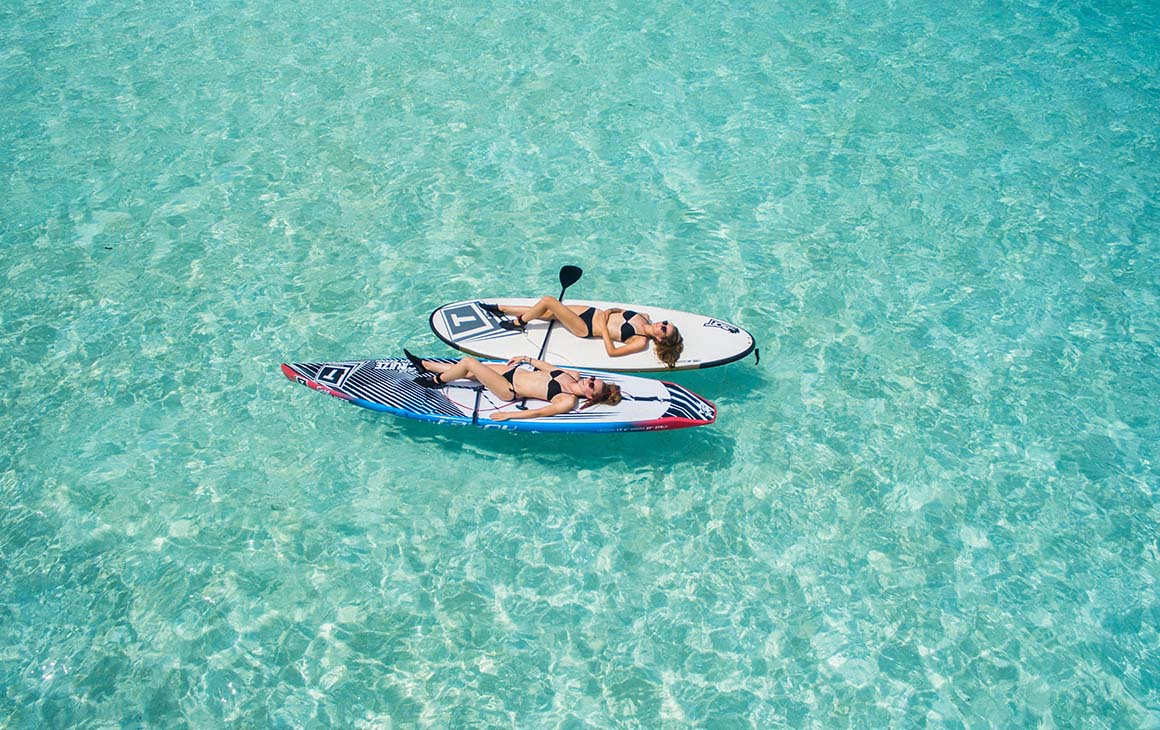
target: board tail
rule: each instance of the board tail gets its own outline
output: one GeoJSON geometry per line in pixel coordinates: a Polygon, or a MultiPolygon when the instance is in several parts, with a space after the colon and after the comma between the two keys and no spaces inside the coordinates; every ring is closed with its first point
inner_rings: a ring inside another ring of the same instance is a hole
{"type": "Polygon", "coordinates": [[[310,377],[304,372],[299,371],[295,366],[284,363],[281,363],[281,369],[284,375],[290,380],[298,383],[307,387],[347,401],[352,400],[351,396],[324,384],[310,377]]]}

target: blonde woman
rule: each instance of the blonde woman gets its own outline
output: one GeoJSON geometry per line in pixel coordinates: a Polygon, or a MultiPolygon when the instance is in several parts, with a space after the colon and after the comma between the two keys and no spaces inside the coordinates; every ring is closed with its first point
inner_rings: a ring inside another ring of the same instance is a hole
{"type": "Polygon", "coordinates": [[[506,401],[529,398],[547,401],[548,405],[535,409],[498,412],[491,413],[490,419],[498,421],[559,415],[574,410],[582,397],[586,401],[581,410],[603,403],[614,406],[620,403],[622,396],[619,386],[604,381],[594,376],[583,377],[576,371],[561,369],[545,361],[525,356],[511,358],[506,364],[484,363],[469,355],[454,363],[434,362],[421,359],[404,349],[404,354],[421,374],[414,382],[429,388],[440,388],[452,381],[465,378],[478,382],[495,396],[506,401]]]}
{"type": "Polygon", "coordinates": [[[683,339],[676,326],[667,321],[653,323],[648,314],[619,308],[601,309],[583,305],[565,305],[555,297],[544,296],[531,306],[501,305],[479,302],[481,308],[499,316],[514,315],[514,321],[503,320],[499,325],[505,329],[520,330],[533,320],[556,320],[575,336],[582,338],[599,337],[603,339],[606,353],[611,357],[619,357],[644,351],[652,341],[657,357],[670,368],[674,368],[683,350],[683,339]]]}

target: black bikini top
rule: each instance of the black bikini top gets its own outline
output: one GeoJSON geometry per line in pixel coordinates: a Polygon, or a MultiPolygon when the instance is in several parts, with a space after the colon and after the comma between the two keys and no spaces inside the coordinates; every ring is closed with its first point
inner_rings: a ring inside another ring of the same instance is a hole
{"type": "MultiPolygon", "coordinates": [[[[560,375],[565,374],[565,371],[561,369],[554,369],[549,372],[550,379],[547,386],[546,400],[551,401],[556,395],[563,393],[563,388],[556,379],[560,375]]],[[[514,384],[514,375],[521,365],[517,365],[502,373],[502,375],[512,386],[512,391],[515,395],[514,384]]]]}
{"type": "Polygon", "coordinates": [[[547,400],[550,401],[557,395],[563,392],[561,384],[555,379],[560,375],[566,372],[560,369],[556,369],[549,372],[550,378],[551,378],[547,386],[547,400]]]}
{"type": "Polygon", "coordinates": [[[636,330],[629,322],[629,320],[637,315],[637,312],[631,310],[627,310],[622,313],[624,320],[620,329],[621,341],[625,342],[630,338],[638,334],[636,330]]]}

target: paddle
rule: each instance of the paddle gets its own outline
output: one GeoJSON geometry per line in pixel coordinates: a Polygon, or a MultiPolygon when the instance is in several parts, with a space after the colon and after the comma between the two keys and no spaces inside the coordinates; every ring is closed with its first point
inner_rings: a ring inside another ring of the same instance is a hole
{"type": "MultiPolygon", "coordinates": [[[[565,265],[560,269],[559,278],[562,288],[558,300],[562,302],[567,289],[581,278],[583,271],[578,267],[570,265],[565,265]]],[[[549,320],[542,345],[538,355],[536,359],[542,359],[546,351],[548,340],[556,321],[554,318],[549,320]]]]}
{"type": "MultiPolygon", "coordinates": [[[[576,266],[566,265],[559,270],[559,280],[562,287],[558,300],[562,302],[566,291],[569,287],[580,279],[583,273],[582,269],[576,266]]],[[[546,352],[549,337],[556,321],[554,318],[549,320],[548,324],[537,359],[543,359],[546,352]]],[[[516,407],[521,410],[526,410],[526,397],[516,407]]]]}

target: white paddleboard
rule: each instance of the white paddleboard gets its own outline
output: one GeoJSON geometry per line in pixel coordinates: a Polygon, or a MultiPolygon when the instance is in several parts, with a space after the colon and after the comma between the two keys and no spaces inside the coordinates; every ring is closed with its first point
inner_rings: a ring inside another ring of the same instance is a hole
{"type": "MultiPolygon", "coordinates": [[[[550,323],[545,321],[533,321],[522,331],[505,330],[498,324],[503,318],[483,310],[477,303],[482,302],[500,305],[531,306],[538,300],[533,298],[483,298],[450,303],[437,308],[430,316],[430,325],[435,335],[452,347],[480,357],[504,360],[521,355],[538,356],[550,323]]],[[[665,308],[568,298],[564,303],[568,305],[592,306],[601,309],[618,308],[647,314],[652,322],[669,321],[680,329],[685,349],[673,370],[685,370],[712,367],[736,361],[753,352],[755,341],[751,334],[738,326],[718,319],[665,308]]],[[[626,372],[649,372],[671,370],[654,354],[652,342],[645,351],[618,357],[608,356],[601,337],[578,338],[558,323],[552,323],[547,350],[540,358],[554,364],[626,372]]]]}
{"type": "MultiPolygon", "coordinates": [[[[717,418],[714,404],[678,385],[658,380],[615,373],[578,369],[582,376],[592,375],[621,387],[622,401],[615,406],[600,404],[586,409],[545,417],[499,421],[490,420],[491,413],[543,407],[544,401],[529,398],[526,402],[501,400],[471,380],[457,380],[440,389],[427,388],[412,381],[420,373],[405,359],[388,359],[282,364],[280,369],[288,379],[358,406],[418,420],[451,425],[472,425],[492,429],[559,432],[614,432],[668,430],[710,424],[717,418]]],[[[455,362],[445,358],[426,358],[446,362],[455,362]]]]}

